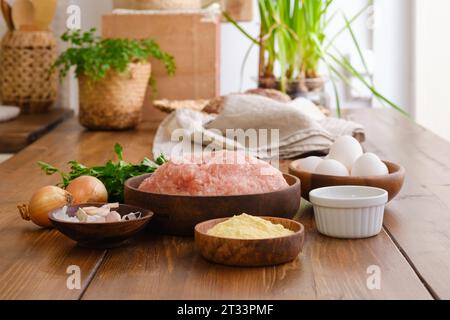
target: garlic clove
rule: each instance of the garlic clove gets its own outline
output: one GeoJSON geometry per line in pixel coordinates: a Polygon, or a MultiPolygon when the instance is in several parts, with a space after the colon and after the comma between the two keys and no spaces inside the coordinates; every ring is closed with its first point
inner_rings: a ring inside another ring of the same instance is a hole
{"type": "Polygon", "coordinates": [[[106,222],[106,218],[104,217],[102,217],[98,216],[97,218],[97,222],[99,223],[103,223],[106,222]]]}
{"type": "Polygon", "coordinates": [[[88,222],[88,219],[89,217],[85,211],[81,208],[79,208],[76,213],[76,216],[80,222],[88,222]]]}
{"type": "Polygon", "coordinates": [[[105,217],[103,217],[95,215],[96,216],[88,216],[87,221],[89,223],[99,223],[106,222],[106,221],[105,217]]]}
{"type": "Polygon", "coordinates": [[[111,211],[106,217],[106,222],[117,222],[121,221],[121,217],[119,213],[115,211],[111,211]]]}
{"type": "Polygon", "coordinates": [[[97,215],[100,216],[104,217],[108,215],[110,211],[110,209],[109,208],[99,207],[84,207],[83,209],[88,215],[93,216],[97,215]]]}
{"type": "Polygon", "coordinates": [[[109,208],[105,208],[101,207],[102,208],[97,208],[96,215],[103,217],[105,217],[110,213],[110,209],[109,208]]]}
{"type": "Polygon", "coordinates": [[[115,203],[109,203],[102,206],[102,208],[115,209],[119,208],[119,203],[117,202],[115,203]]]}
{"type": "Polygon", "coordinates": [[[141,218],[142,214],[141,212],[134,212],[123,216],[122,219],[122,221],[126,221],[135,220],[141,218]]]}
{"type": "Polygon", "coordinates": [[[97,210],[100,208],[96,207],[83,207],[83,210],[87,213],[85,214],[91,215],[95,215],[97,214],[97,210]]]}

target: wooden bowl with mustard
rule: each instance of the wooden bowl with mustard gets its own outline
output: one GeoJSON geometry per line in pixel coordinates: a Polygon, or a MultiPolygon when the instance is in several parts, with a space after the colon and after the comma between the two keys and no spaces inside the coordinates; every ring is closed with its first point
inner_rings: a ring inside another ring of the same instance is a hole
{"type": "Polygon", "coordinates": [[[280,225],[285,229],[290,231],[289,234],[267,238],[246,239],[221,236],[210,234],[210,230],[216,226],[229,220],[230,218],[217,219],[206,221],[196,225],[195,230],[195,244],[201,255],[208,261],[229,266],[246,267],[258,267],[276,265],[286,263],[295,260],[299,255],[303,247],[305,236],[305,229],[303,225],[296,221],[289,219],[274,217],[257,217],[265,220],[274,225],[280,225]]]}

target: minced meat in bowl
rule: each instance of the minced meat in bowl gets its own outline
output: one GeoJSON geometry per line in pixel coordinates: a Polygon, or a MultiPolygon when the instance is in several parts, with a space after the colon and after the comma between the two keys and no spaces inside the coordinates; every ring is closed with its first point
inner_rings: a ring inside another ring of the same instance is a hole
{"type": "Polygon", "coordinates": [[[154,173],[140,184],[139,189],[141,191],[153,193],[173,195],[208,196],[217,196],[242,195],[264,193],[276,191],[286,188],[289,186],[280,171],[268,163],[241,152],[227,151],[217,151],[215,152],[206,152],[183,157],[182,160],[172,160],[163,165],[154,173]]]}

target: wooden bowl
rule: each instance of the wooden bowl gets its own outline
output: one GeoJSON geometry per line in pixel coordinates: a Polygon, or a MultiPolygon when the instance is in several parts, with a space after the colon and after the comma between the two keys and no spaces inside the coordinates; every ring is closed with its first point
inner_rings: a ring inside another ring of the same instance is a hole
{"type": "Polygon", "coordinates": [[[142,181],[152,174],[146,174],[141,176],[135,177],[130,179],[125,182],[125,203],[149,209],[155,213],[154,221],[152,224],[156,230],[166,234],[186,236],[193,236],[195,225],[201,222],[212,219],[230,217],[237,214],[246,213],[252,215],[291,218],[296,214],[300,206],[301,195],[300,180],[296,177],[289,175],[283,175],[290,187],[273,192],[244,195],[216,196],[194,196],[161,194],[145,192],[137,190],[142,181]]]}
{"type": "MultiPolygon", "coordinates": [[[[132,206],[121,204],[118,209],[114,209],[122,216],[134,212],[142,212],[142,217],[135,220],[104,223],[92,223],[70,222],[59,220],[54,218],[54,213],[60,209],[53,211],[49,213],[49,219],[55,228],[68,237],[77,242],[80,246],[92,248],[109,248],[116,247],[120,245],[143,229],[151,219],[153,215],[151,211],[132,206]]],[[[74,216],[79,207],[100,206],[103,204],[95,203],[84,204],[69,206],[67,212],[68,216],[74,216]]]]}
{"type": "Polygon", "coordinates": [[[389,171],[389,175],[364,177],[346,177],[323,175],[306,172],[298,169],[298,160],[292,161],[289,166],[289,173],[290,173],[300,178],[303,198],[309,201],[309,194],[311,190],[323,187],[342,185],[354,185],[375,187],[383,189],[388,192],[388,201],[391,201],[399,192],[403,186],[405,175],[405,169],[401,166],[387,161],[383,161],[387,166],[389,171]]]}
{"type": "Polygon", "coordinates": [[[233,266],[248,267],[270,266],[289,262],[295,259],[299,254],[303,247],[305,235],[305,231],[303,225],[293,220],[274,217],[261,217],[276,224],[280,224],[289,229],[294,231],[295,233],[291,235],[282,237],[266,239],[251,240],[224,238],[213,236],[207,234],[208,230],[215,226],[215,225],[228,219],[226,218],[210,220],[196,225],[195,230],[195,242],[197,248],[205,259],[216,263],[233,266]]]}

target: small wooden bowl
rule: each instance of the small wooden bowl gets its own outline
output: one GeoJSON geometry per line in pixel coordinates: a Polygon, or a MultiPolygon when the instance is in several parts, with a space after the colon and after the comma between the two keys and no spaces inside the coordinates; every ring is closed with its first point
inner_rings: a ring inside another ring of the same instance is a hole
{"type": "Polygon", "coordinates": [[[271,216],[288,218],[292,218],[297,212],[300,206],[301,196],[300,179],[291,175],[283,175],[290,187],[273,192],[243,195],[217,196],[198,196],[172,195],[144,192],[137,189],[142,181],[152,174],[146,174],[129,179],[125,183],[125,203],[149,209],[155,213],[155,218],[152,224],[156,230],[166,234],[186,236],[193,236],[195,225],[201,222],[212,219],[230,217],[237,214],[245,213],[257,216],[271,216]]]}
{"type": "Polygon", "coordinates": [[[296,233],[282,237],[266,239],[251,240],[224,238],[212,236],[207,234],[208,230],[215,226],[215,225],[228,219],[226,218],[210,220],[196,225],[195,230],[195,242],[197,248],[205,259],[220,264],[232,266],[249,267],[256,267],[276,265],[289,262],[297,258],[303,247],[305,235],[305,230],[303,225],[293,220],[274,217],[260,217],[276,224],[280,224],[296,233]]]}
{"type": "MultiPolygon", "coordinates": [[[[55,219],[53,215],[58,209],[49,213],[49,219],[55,228],[68,237],[77,242],[81,247],[98,248],[109,248],[116,247],[120,245],[143,229],[150,221],[153,215],[151,211],[132,206],[120,204],[119,208],[115,210],[122,216],[134,212],[141,212],[143,217],[133,220],[116,222],[102,223],[92,223],[70,222],[55,219]]],[[[84,204],[69,206],[66,213],[70,216],[74,216],[79,207],[98,206],[104,205],[99,203],[87,203],[84,204]]]]}
{"type": "Polygon", "coordinates": [[[381,176],[359,177],[346,177],[323,175],[306,172],[298,169],[298,160],[292,161],[289,166],[289,173],[290,173],[300,178],[303,198],[309,201],[309,194],[311,190],[324,187],[343,185],[352,185],[376,187],[386,190],[388,193],[388,201],[391,201],[399,192],[403,186],[405,175],[405,169],[401,166],[387,161],[383,161],[387,166],[389,171],[388,175],[381,176]]]}

